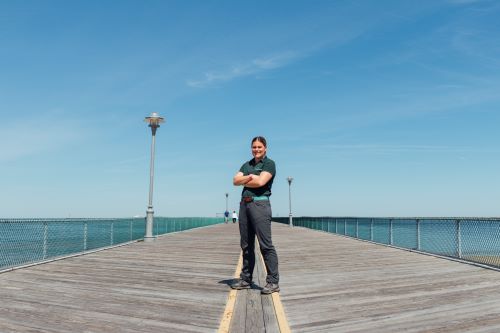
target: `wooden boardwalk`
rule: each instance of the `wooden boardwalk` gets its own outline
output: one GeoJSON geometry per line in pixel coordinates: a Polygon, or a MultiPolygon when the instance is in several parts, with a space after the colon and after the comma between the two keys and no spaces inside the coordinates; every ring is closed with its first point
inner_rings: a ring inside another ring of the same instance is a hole
{"type": "Polygon", "coordinates": [[[218,225],[164,236],[151,243],[136,243],[95,253],[31,267],[0,274],[0,332],[56,332],[67,333],[90,332],[100,333],[109,332],[123,333],[130,332],[212,332],[217,331],[228,295],[228,279],[232,279],[239,256],[239,240],[236,226],[218,225]]]}
{"type": "MultiPolygon", "coordinates": [[[[230,294],[228,285],[235,273],[240,251],[237,224],[220,225],[167,235],[152,243],[136,243],[95,253],[17,270],[0,274],[0,332],[217,332],[230,294]]],[[[281,288],[280,297],[292,332],[500,332],[500,272],[373,244],[322,232],[273,224],[273,239],[277,248],[280,262],[281,288]]],[[[259,289],[238,291],[230,328],[232,332],[278,332],[270,296],[260,296],[259,289]]],[[[256,285],[263,285],[263,268],[259,265],[256,285]]]]}
{"type": "Polygon", "coordinates": [[[340,236],[302,228],[290,228],[282,226],[273,230],[280,261],[281,289],[281,300],[285,309],[292,332],[440,332],[500,332],[500,272],[434,257],[355,240],[340,236]]]}
{"type": "MultiPolygon", "coordinates": [[[[271,295],[261,295],[261,290],[266,284],[266,269],[262,257],[259,252],[257,244],[256,251],[256,264],[254,270],[254,282],[250,289],[237,291],[237,296],[229,328],[229,332],[234,333],[257,332],[268,332],[272,333],[283,331],[279,324],[279,320],[280,312],[276,311],[276,307],[280,308],[281,304],[279,294],[271,295]],[[277,300],[275,296],[278,296],[277,300]]],[[[285,325],[283,333],[288,333],[289,325],[285,325]]]]}

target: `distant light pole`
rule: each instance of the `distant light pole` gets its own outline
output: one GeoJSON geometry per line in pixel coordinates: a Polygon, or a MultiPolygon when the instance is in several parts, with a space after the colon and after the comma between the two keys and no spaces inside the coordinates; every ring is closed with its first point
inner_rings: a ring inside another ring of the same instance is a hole
{"type": "Polygon", "coordinates": [[[155,238],[152,233],[153,229],[153,218],[154,214],[152,202],[153,196],[154,165],[155,145],[155,137],[157,128],[161,126],[159,125],[164,122],[164,118],[160,117],[158,113],[152,111],[151,116],[145,117],[145,122],[149,123],[149,127],[151,127],[152,135],[151,153],[150,166],[150,180],[149,195],[149,199],[146,218],[146,229],[144,239],[145,242],[155,241],[155,238]]]}
{"type": "Polygon", "coordinates": [[[225,222],[228,223],[228,216],[225,215],[228,214],[228,193],[225,193],[226,201],[226,209],[224,214],[225,218],[225,222]]]}
{"type": "Polygon", "coordinates": [[[293,178],[289,176],[287,179],[289,186],[289,226],[292,227],[293,227],[292,213],[291,204],[291,184],[293,180],[293,178]]]}

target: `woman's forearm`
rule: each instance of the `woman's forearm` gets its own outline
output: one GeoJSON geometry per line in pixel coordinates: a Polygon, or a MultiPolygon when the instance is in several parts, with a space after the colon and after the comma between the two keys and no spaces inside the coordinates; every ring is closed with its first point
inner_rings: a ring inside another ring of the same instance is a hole
{"type": "Polygon", "coordinates": [[[269,172],[263,171],[257,176],[258,175],[253,175],[252,179],[244,185],[247,187],[252,188],[259,188],[265,186],[272,178],[273,177],[269,172]]]}
{"type": "Polygon", "coordinates": [[[264,185],[262,183],[261,185],[260,177],[254,175],[251,180],[246,183],[245,186],[245,187],[254,188],[258,188],[264,185]]]}
{"type": "Polygon", "coordinates": [[[256,176],[252,175],[248,175],[246,176],[242,175],[238,175],[233,178],[233,185],[237,186],[241,185],[245,185],[245,186],[253,179],[251,178],[256,176]]]}

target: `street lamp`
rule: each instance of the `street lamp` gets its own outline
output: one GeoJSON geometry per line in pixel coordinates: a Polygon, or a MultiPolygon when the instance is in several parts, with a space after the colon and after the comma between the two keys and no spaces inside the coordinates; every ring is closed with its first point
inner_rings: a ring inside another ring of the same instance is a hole
{"type": "Polygon", "coordinates": [[[148,242],[156,240],[152,233],[153,229],[153,216],[154,214],[152,202],[153,196],[154,163],[155,145],[155,137],[157,128],[161,126],[159,125],[164,122],[164,118],[159,116],[159,114],[153,111],[149,117],[145,117],[145,122],[149,123],[149,127],[151,127],[152,135],[151,153],[150,168],[150,180],[149,195],[149,199],[146,218],[146,228],[145,232],[144,241],[148,242]]]}
{"type": "Polygon", "coordinates": [[[224,214],[225,218],[225,223],[228,223],[228,193],[225,193],[226,201],[226,209],[224,214]]]}
{"type": "Polygon", "coordinates": [[[293,178],[289,176],[287,179],[289,186],[289,226],[292,227],[293,227],[292,213],[291,204],[291,184],[293,180],[293,178]]]}

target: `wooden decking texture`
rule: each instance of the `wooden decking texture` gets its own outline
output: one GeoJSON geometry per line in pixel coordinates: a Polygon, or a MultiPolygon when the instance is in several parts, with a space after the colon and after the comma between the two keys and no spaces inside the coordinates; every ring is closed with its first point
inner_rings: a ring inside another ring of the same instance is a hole
{"type": "Polygon", "coordinates": [[[273,229],[280,262],[281,288],[280,296],[293,332],[483,332],[500,332],[500,272],[429,256],[373,244],[313,230],[280,226],[273,229]]]}
{"type": "MultiPolygon", "coordinates": [[[[223,314],[229,290],[228,285],[234,274],[240,252],[237,225],[227,224],[167,235],[152,243],[139,243],[0,274],[0,332],[216,332],[223,314]]],[[[322,232],[273,224],[273,237],[280,261],[281,289],[280,295],[292,332],[500,332],[500,272],[350,239],[322,232]]],[[[262,322],[249,325],[256,332],[273,332],[277,327],[265,322],[269,307],[264,298],[258,296],[257,289],[238,292],[231,330],[244,332],[241,322],[255,321],[253,315],[262,317],[262,322]],[[244,316],[239,308],[245,308],[244,316]]],[[[265,284],[257,279],[256,285],[265,284]]]]}
{"type": "Polygon", "coordinates": [[[236,303],[234,309],[229,332],[234,333],[257,332],[266,332],[271,333],[280,332],[277,316],[273,299],[271,295],[261,295],[261,290],[266,284],[266,269],[256,247],[256,264],[254,270],[254,282],[250,289],[239,290],[237,293],[236,303]]]}
{"type": "Polygon", "coordinates": [[[239,238],[236,225],[218,225],[164,236],[151,243],[136,243],[95,253],[31,267],[0,274],[0,332],[56,332],[67,333],[90,332],[100,333],[153,332],[213,332],[217,330],[224,310],[228,294],[228,280],[233,276],[239,256],[239,238]]]}

